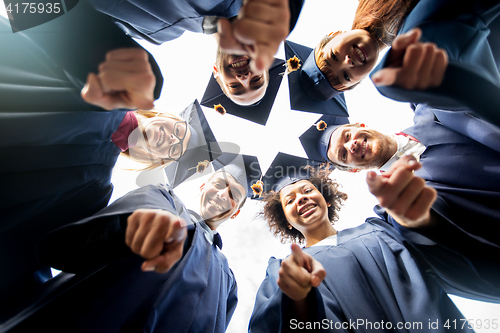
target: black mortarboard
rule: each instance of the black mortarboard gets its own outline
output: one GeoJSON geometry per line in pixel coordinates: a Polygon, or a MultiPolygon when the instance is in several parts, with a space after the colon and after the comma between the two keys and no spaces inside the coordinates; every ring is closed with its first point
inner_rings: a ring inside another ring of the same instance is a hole
{"type": "Polygon", "coordinates": [[[215,171],[224,171],[228,173],[245,188],[247,197],[253,197],[253,192],[251,186],[261,179],[262,174],[259,162],[256,156],[236,154],[224,152],[224,153],[211,163],[215,171]]]}
{"type": "Polygon", "coordinates": [[[242,106],[237,104],[232,101],[224,94],[216,80],[212,75],[210,79],[201,102],[202,105],[213,109],[215,105],[221,104],[225,108],[226,112],[235,116],[263,125],[265,125],[269,116],[285,71],[284,65],[284,61],[280,59],[275,59],[269,70],[269,84],[262,100],[254,105],[246,106],[242,106]]]}
{"type": "Polygon", "coordinates": [[[191,130],[191,138],[188,144],[186,152],[181,156],[180,160],[170,164],[164,169],[169,187],[174,188],[198,171],[202,171],[206,168],[205,164],[198,166],[200,162],[203,163],[204,161],[211,162],[222,154],[221,150],[197,100],[190,104],[179,116],[188,122],[189,127],[191,130]]]}
{"type": "Polygon", "coordinates": [[[317,122],[317,123],[303,133],[299,138],[304,149],[309,159],[324,162],[329,161],[327,154],[331,136],[334,130],[343,125],[349,123],[348,118],[342,117],[338,117],[327,115],[323,115],[317,122]],[[318,126],[323,125],[323,124],[317,125],[322,121],[326,123],[326,128],[323,130],[318,130],[318,126]]]}
{"type": "Polygon", "coordinates": [[[299,69],[288,74],[288,81],[291,109],[296,110],[315,113],[326,114],[341,117],[349,117],[347,107],[343,93],[334,89],[330,84],[326,78],[321,72],[316,64],[314,54],[314,50],[308,47],[285,40],[285,54],[287,60],[296,56],[300,59],[300,65],[299,69]]]}
{"type": "Polygon", "coordinates": [[[271,165],[262,179],[264,192],[268,192],[272,190],[279,191],[285,186],[292,184],[300,180],[309,179],[311,176],[306,167],[309,166],[316,167],[321,164],[320,162],[306,159],[306,158],[299,157],[280,152],[276,156],[271,165]]]}

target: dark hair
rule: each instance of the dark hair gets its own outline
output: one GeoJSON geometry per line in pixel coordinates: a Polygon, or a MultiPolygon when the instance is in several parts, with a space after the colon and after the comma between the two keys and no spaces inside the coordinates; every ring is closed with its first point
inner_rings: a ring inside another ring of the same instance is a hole
{"type": "MultiPolygon", "coordinates": [[[[362,29],[367,31],[375,38],[386,44],[390,44],[397,34],[402,24],[404,18],[419,0],[360,0],[355,15],[351,29],[362,29]]],[[[350,90],[357,86],[359,82],[349,87],[344,86],[340,81],[337,75],[331,72],[328,64],[322,56],[322,52],[325,46],[336,36],[344,31],[338,31],[323,37],[315,48],[315,59],[318,67],[328,80],[331,86],[337,90],[342,91],[350,90]]]]}
{"type": "MultiPolygon", "coordinates": [[[[271,232],[280,239],[281,243],[292,242],[301,244],[306,240],[301,232],[294,228],[288,229],[288,223],[283,210],[280,198],[280,192],[271,191],[263,194],[263,200],[265,204],[263,211],[258,214],[264,217],[268,224],[271,232]]],[[[347,198],[347,194],[338,190],[339,184],[328,176],[331,172],[330,168],[330,164],[326,163],[316,168],[308,166],[312,176],[307,180],[313,184],[321,193],[327,202],[332,205],[328,208],[328,218],[333,225],[338,219],[338,212],[347,198]]]]}

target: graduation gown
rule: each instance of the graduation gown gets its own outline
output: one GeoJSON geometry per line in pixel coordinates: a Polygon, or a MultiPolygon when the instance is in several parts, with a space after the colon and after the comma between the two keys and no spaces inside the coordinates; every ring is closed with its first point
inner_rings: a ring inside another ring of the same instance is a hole
{"type": "Polygon", "coordinates": [[[500,225],[500,209],[498,205],[500,201],[500,153],[468,137],[450,129],[437,120],[434,114],[436,110],[420,103],[416,108],[414,119],[415,125],[403,131],[419,140],[427,148],[420,157],[422,166],[414,175],[425,178],[427,185],[437,189],[437,198],[431,208],[444,219],[432,229],[408,229],[401,226],[391,218],[394,227],[419,250],[421,257],[427,260],[449,287],[444,287],[448,292],[480,300],[500,302],[500,284],[497,279],[500,268],[500,225]],[[450,257],[456,257],[461,264],[450,265],[450,257]]]}
{"type": "Polygon", "coordinates": [[[120,150],[111,140],[111,136],[118,127],[125,113],[124,111],[104,112],[89,112],[62,112],[12,113],[0,112],[0,152],[3,161],[0,167],[0,180],[3,190],[0,195],[0,213],[2,217],[0,225],[0,291],[3,296],[0,304],[10,308],[10,298],[18,299],[29,294],[37,286],[32,273],[44,266],[38,260],[35,253],[35,245],[44,234],[66,224],[86,217],[95,213],[106,206],[112,193],[111,174],[120,150]]]}
{"type": "MultiPolygon", "coordinates": [[[[88,0],[96,9],[112,17],[118,26],[131,36],[143,39],[155,44],[159,44],[180,37],[186,31],[204,33],[203,24],[204,17],[209,16],[229,18],[237,16],[244,0],[194,0],[180,1],[170,0],[158,2],[153,2],[142,0],[88,0]]],[[[290,0],[289,4],[291,14],[290,31],[294,28],[304,1],[300,0],[290,0]]]]}
{"type": "Polygon", "coordinates": [[[179,215],[188,221],[197,221],[174,195],[160,187],[146,186],[128,194],[93,216],[61,229],[50,235],[41,243],[39,253],[42,259],[49,265],[79,273],[102,264],[106,266],[65,293],[18,327],[18,331],[49,326],[57,331],[66,332],[121,332],[125,331],[158,332],[224,332],[234,311],[237,301],[237,291],[236,282],[225,257],[216,245],[209,242],[201,226],[197,223],[189,226],[182,259],[165,274],[142,272],[140,267],[144,259],[131,253],[124,241],[126,218],[135,210],[140,208],[163,209],[179,215]]]}
{"type": "MultiPolygon", "coordinates": [[[[85,1],[80,1],[77,5],[65,14],[53,20],[36,27],[20,32],[13,33],[7,20],[0,16],[0,43],[10,46],[0,49],[0,69],[2,73],[0,80],[0,111],[12,112],[94,111],[106,111],[98,107],[85,103],[79,95],[89,73],[97,73],[99,64],[104,61],[107,52],[119,48],[143,48],[115,26],[109,17],[95,10],[85,1]]],[[[155,99],[159,98],[163,82],[163,78],[158,65],[152,56],[148,52],[150,65],[156,78],[155,99]]]]}
{"type": "MultiPolygon", "coordinates": [[[[37,288],[38,280],[32,273],[42,267],[35,254],[34,245],[44,234],[61,226],[89,216],[106,206],[113,188],[110,182],[111,172],[120,151],[111,141],[111,135],[118,127],[124,115],[121,111],[109,112],[86,103],[80,98],[80,91],[89,72],[96,72],[107,51],[121,47],[141,47],[113,24],[107,16],[97,12],[86,1],[81,1],[65,14],[49,22],[22,32],[12,33],[7,20],[0,18],[0,43],[9,46],[0,48],[0,151],[2,158],[0,176],[3,190],[0,199],[0,212],[2,216],[0,227],[0,313],[5,314],[4,308],[9,309],[37,288]]],[[[162,78],[156,62],[150,59],[157,81],[157,97],[162,85],[162,78]]]]}
{"type": "MultiPolygon", "coordinates": [[[[372,332],[376,331],[415,332],[427,331],[446,332],[445,323],[459,322],[463,317],[456,307],[437,283],[420,268],[402,243],[401,237],[382,220],[370,217],[362,226],[338,232],[338,246],[320,246],[303,249],[323,265],[327,274],[320,286],[312,289],[307,298],[310,315],[307,320],[311,323],[316,322],[315,332],[372,332]],[[429,324],[437,321],[436,329],[430,329],[429,324]]],[[[264,281],[259,289],[249,327],[249,332],[286,332],[308,327],[306,322],[299,324],[290,299],[282,293],[277,284],[278,272],[282,261],[271,257],[264,281]]],[[[472,331],[464,327],[463,331],[472,331]]],[[[461,327],[457,327],[456,331],[460,331],[461,327]]]]}
{"type": "MultiPolygon", "coordinates": [[[[486,0],[482,1],[420,0],[408,16],[399,34],[405,33],[415,27],[421,28],[423,33],[421,40],[425,42],[435,42],[437,46],[446,50],[449,58],[449,64],[442,84],[436,88],[432,88],[421,91],[408,90],[391,86],[377,88],[383,95],[398,101],[409,101],[419,103],[426,103],[440,109],[453,110],[462,110],[464,107],[494,124],[500,127],[500,115],[497,111],[500,107],[500,76],[499,72],[500,52],[500,40],[498,36],[500,32],[500,4],[495,1],[486,0]]],[[[372,73],[387,66],[387,55],[372,73]]]]}

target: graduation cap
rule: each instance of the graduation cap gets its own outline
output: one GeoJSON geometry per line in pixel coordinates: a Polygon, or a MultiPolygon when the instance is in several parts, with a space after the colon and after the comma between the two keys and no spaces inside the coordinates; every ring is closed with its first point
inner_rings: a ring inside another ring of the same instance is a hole
{"type": "Polygon", "coordinates": [[[329,161],[327,153],[332,133],[339,127],[349,123],[348,118],[342,117],[338,117],[327,115],[325,115],[318,119],[317,123],[303,133],[299,138],[304,149],[309,159],[317,161],[325,162],[329,161]],[[322,130],[317,129],[321,126],[326,126],[326,128],[322,130]]]}
{"type": "Polygon", "coordinates": [[[187,122],[191,132],[191,137],[186,152],[180,157],[179,161],[175,161],[167,166],[164,170],[166,175],[167,183],[170,188],[174,188],[180,184],[185,180],[197,172],[201,172],[209,165],[207,164],[220,156],[222,152],[218,143],[205,117],[197,100],[196,100],[186,108],[179,116],[187,122]]]}
{"type": "Polygon", "coordinates": [[[255,196],[252,189],[252,185],[256,184],[261,178],[262,174],[259,162],[256,156],[236,154],[224,152],[224,153],[211,163],[215,171],[223,171],[229,174],[245,188],[247,198],[255,196]]]}
{"type": "Polygon", "coordinates": [[[325,77],[321,72],[316,64],[314,54],[314,49],[295,43],[289,41],[285,41],[285,50],[286,60],[297,56],[300,60],[300,67],[295,71],[288,73],[288,80],[291,109],[295,110],[331,115],[341,117],[347,117],[349,116],[345,99],[343,93],[333,88],[325,77]]]}
{"type": "Polygon", "coordinates": [[[284,66],[284,61],[280,59],[275,59],[269,70],[269,84],[265,94],[261,101],[253,105],[247,106],[239,105],[235,103],[224,94],[215,78],[211,76],[203,97],[201,103],[204,106],[210,108],[214,108],[214,105],[220,104],[225,108],[226,112],[235,116],[263,125],[265,125],[270,113],[285,71],[284,66]]]}
{"type": "Polygon", "coordinates": [[[311,178],[310,170],[308,171],[307,166],[318,167],[322,162],[311,160],[280,152],[279,152],[266,172],[262,179],[264,192],[268,192],[272,190],[279,191],[284,187],[298,181],[311,178]]]}

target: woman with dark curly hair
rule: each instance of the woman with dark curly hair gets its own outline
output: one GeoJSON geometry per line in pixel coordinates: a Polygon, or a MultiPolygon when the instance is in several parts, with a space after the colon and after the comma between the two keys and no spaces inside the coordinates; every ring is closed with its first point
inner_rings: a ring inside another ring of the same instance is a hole
{"type": "MultiPolygon", "coordinates": [[[[270,258],[266,278],[259,289],[249,327],[249,332],[290,332],[295,330],[369,332],[376,330],[405,332],[423,330],[429,322],[452,322],[463,317],[446,293],[426,271],[419,266],[404,244],[401,236],[388,224],[386,215],[379,218],[370,218],[360,226],[338,232],[331,225],[337,218],[336,214],[347,195],[337,190],[338,185],[328,177],[328,166],[311,170],[308,174],[291,175],[276,177],[276,190],[265,197],[266,205],[262,214],[268,222],[272,232],[282,240],[305,240],[306,248],[302,249],[296,244],[292,244],[292,254],[283,260],[270,258]]],[[[412,171],[418,167],[418,163],[409,163],[397,162],[398,171],[386,176],[398,188],[408,188],[407,178],[414,178],[412,171]]],[[[414,209],[413,199],[392,190],[385,195],[395,195],[398,201],[404,202],[414,209]]],[[[412,186],[411,191],[424,195],[431,203],[433,190],[423,186],[418,192],[412,186]]],[[[445,332],[446,328],[435,326],[436,331],[445,332]]],[[[418,215],[425,216],[428,205],[418,215]]],[[[373,186],[374,176],[367,182],[373,186]]],[[[471,331],[466,327],[462,331],[471,331]]]]}
{"type": "Polygon", "coordinates": [[[272,191],[264,194],[264,199],[265,205],[264,210],[261,214],[268,223],[272,233],[280,239],[282,243],[290,242],[301,243],[305,241],[307,247],[320,243],[324,243],[325,239],[335,236],[337,232],[333,226],[338,219],[337,213],[340,209],[343,203],[347,198],[347,194],[343,193],[338,190],[339,185],[329,177],[330,171],[327,165],[316,169],[311,168],[311,177],[306,180],[301,180],[287,187],[285,191],[272,191]],[[287,219],[284,212],[289,210],[294,200],[299,200],[305,205],[296,219],[294,218],[287,219]],[[286,198],[285,204],[282,206],[282,195],[286,198]],[[326,211],[320,211],[319,207],[323,209],[325,204],[327,208],[326,211]],[[314,223],[309,222],[311,219],[315,219],[314,223]],[[322,196],[323,200],[319,197],[322,196]]]}

